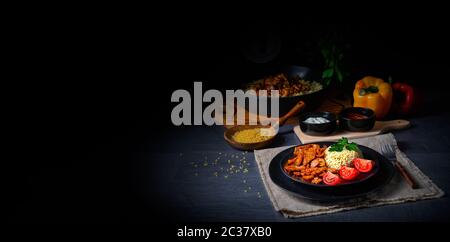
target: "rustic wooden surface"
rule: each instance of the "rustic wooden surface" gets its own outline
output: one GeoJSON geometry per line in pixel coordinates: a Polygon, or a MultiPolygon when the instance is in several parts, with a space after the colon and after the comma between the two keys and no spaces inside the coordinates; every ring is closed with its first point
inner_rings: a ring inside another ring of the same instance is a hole
{"type": "MultiPolygon", "coordinates": [[[[26,222],[49,223],[83,221],[91,223],[106,222],[138,222],[149,223],[187,221],[284,221],[325,221],[329,222],[346,221],[352,222],[367,221],[450,221],[450,199],[448,195],[440,199],[355,210],[319,216],[288,220],[274,210],[262,183],[252,152],[240,152],[229,146],[223,138],[224,127],[218,126],[196,126],[172,127],[164,131],[164,135],[155,136],[155,127],[146,122],[141,122],[128,136],[118,138],[97,148],[97,151],[77,156],[76,162],[68,163],[67,158],[74,154],[61,152],[57,163],[43,163],[43,159],[32,159],[36,164],[43,167],[39,174],[33,175],[33,186],[15,193],[17,198],[21,194],[28,197],[14,204],[14,217],[15,222],[26,222]],[[245,166],[238,173],[226,174],[226,168],[244,162],[245,166]]],[[[422,113],[411,118],[411,128],[394,132],[400,148],[437,185],[448,194],[450,193],[450,111],[436,106],[440,101],[439,96],[432,93],[427,96],[428,108],[422,113]]],[[[271,146],[275,147],[301,144],[294,132],[281,133],[271,146]]],[[[58,151],[50,147],[52,153],[58,151]]],[[[11,181],[18,182],[19,178],[11,181]]]]}
{"type": "MultiPolygon", "coordinates": [[[[171,212],[162,212],[168,220],[197,221],[352,221],[448,221],[450,212],[450,198],[446,197],[439,199],[348,211],[326,215],[296,219],[287,219],[274,210],[263,185],[254,158],[253,152],[240,152],[229,146],[223,138],[224,127],[191,126],[173,129],[159,146],[143,145],[138,154],[135,173],[142,186],[140,192],[145,203],[154,206],[156,198],[160,201],[158,209],[171,212]],[[227,168],[229,164],[240,165],[242,158],[246,161],[246,172],[242,171],[232,174],[221,172],[220,167],[227,168]],[[220,156],[217,164],[211,164],[220,156]],[[209,163],[204,166],[204,160],[209,163]],[[218,176],[214,175],[219,170],[218,176]]],[[[450,120],[450,112],[409,119],[412,125],[410,129],[395,131],[394,135],[400,147],[414,163],[442,189],[448,194],[450,190],[450,131],[448,124],[450,120]]],[[[299,140],[292,131],[278,137],[271,147],[301,144],[299,140]]],[[[144,210],[140,208],[137,212],[144,210]]]]}

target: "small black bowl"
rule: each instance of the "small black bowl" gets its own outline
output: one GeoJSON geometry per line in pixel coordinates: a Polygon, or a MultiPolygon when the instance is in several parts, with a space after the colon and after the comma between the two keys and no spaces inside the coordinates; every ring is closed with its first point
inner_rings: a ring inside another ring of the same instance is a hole
{"type": "Polygon", "coordinates": [[[330,134],[336,130],[336,115],[330,112],[318,112],[314,113],[307,113],[299,117],[299,124],[302,131],[303,132],[309,135],[318,136],[322,136],[330,134]],[[318,124],[308,123],[304,121],[311,117],[321,117],[326,119],[330,122],[318,124]]]}
{"type": "Polygon", "coordinates": [[[355,107],[351,107],[345,109],[341,111],[340,115],[339,122],[340,127],[346,130],[357,132],[362,132],[371,130],[374,126],[375,122],[375,114],[373,110],[367,108],[355,107]],[[355,119],[350,117],[350,113],[354,113],[359,114],[365,116],[365,118],[359,119],[355,119]]]}

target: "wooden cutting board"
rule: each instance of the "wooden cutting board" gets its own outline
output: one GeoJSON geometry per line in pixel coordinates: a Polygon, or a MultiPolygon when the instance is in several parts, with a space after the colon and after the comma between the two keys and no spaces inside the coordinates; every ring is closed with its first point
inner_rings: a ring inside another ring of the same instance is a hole
{"type": "Polygon", "coordinates": [[[376,121],[373,129],[369,131],[365,132],[354,132],[343,130],[339,130],[329,135],[325,136],[313,136],[303,133],[298,125],[294,127],[294,131],[297,136],[303,144],[308,143],[318,142],[325,141],[336,141],[342,137],[346,137],[350,139],[355,138],[359,138],[373,136],[393,130],[396,130],[408,128],[410,126],[410,122],[406,120],[393,120],[391,121],[376,121]]]}

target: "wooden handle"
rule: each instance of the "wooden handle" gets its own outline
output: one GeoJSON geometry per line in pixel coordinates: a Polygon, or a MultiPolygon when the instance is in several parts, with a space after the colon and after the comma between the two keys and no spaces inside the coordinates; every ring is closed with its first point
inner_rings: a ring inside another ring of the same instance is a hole
{"type": "Polygon", "coordinates": [[[294,116],[300,112],[300,111],[304,109],[306,105],[303,101],[299,101],[289,112],[280,118],[279,119],[278,123],[280,126],[284,124],[288,119],[294,116]]]}
{"type": "Polygon", "coordinates": [[[407,120],[394,120],[390,121],[378,121],[382,127],[381,132],[382,133],[384,133],[393,130],[398,130],[407,128],[410,126],[410,122],[407,120]]]}
{"type": "Polygon", "coordinates": [[[395,163],[395,164],[398,169],[403,177],[411,187],[411,188],[415,189],[417,186],[416,184],[410,176],[409,174],[404,168],[397,160],[395,163]]]}

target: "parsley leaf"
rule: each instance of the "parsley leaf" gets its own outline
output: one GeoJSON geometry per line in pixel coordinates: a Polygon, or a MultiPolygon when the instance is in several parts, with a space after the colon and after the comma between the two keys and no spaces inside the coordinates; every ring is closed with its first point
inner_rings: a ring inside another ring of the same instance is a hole
{"type": "Polygon", "coordinates": [[[350,143],[345,147],[347,150],[358,151],[358,149],[357,144],[352,142],[353,143],[350,143]]]}
{"type": "Polygon", "coordinates": [[[352,142],[353,143],[349,143],[347,138],[343,137],[340,139],[334,144],[330,147],[329,151],[335,151],[340,152],[344,150],[344,148],[351,151],[358,151],[359,149],[356,143],[352,142]]]}

